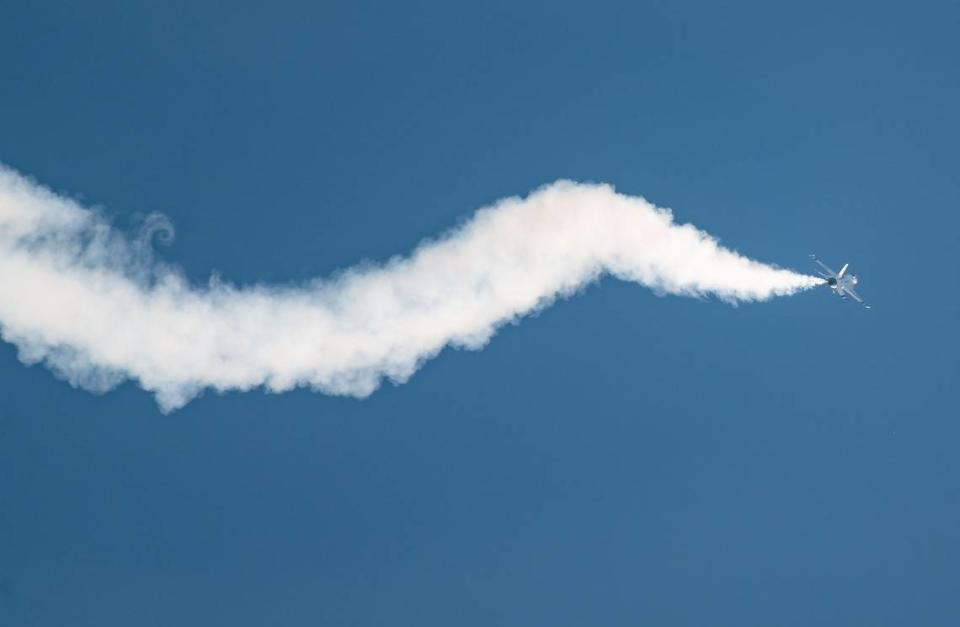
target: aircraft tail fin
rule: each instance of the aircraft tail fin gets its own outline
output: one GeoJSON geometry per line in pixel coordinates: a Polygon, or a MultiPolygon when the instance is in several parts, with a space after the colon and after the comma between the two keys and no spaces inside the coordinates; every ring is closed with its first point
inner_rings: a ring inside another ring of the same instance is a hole
{"type": "Polygon", "coordinates": [[[835,275],[834,271],[823,263],[823,262],[816,258],[815,255],[811,255],[811,257],[817,265],[818,264],[827,274],[826,276],[818,271],[819,274],[825,278],[829,278],[835,275]]]}

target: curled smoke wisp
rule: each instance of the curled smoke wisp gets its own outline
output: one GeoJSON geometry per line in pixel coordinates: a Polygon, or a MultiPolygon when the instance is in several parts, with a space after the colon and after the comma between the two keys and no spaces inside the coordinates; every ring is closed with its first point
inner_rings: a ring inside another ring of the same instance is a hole
{"type": "Polygon", "coordinates": [[[373,392],[384,378],[401,383],[446,346],[480,349],[500,326],[568,296],[605,274],[651,287],[660,293],[696,296],[712,295],[729,302],[764,300],[818,285],[822,280],[754,261],[720,246],[714,238],[688,224],[675,224],[671,213],[640,198],[616,193],[611,186],[559,181],[536,190],[525,198],[511,197],[480,210],[462,226],[434,240],[421,243],[411,254],[373,266],[366,264],[297,287],[233,286],[214,278],[205,286],[191,285],[177,268],[160,262],[149,253],[151,240],[172,237],[172,229],[164,217],[148,216],[137,239],[126,238],[97,213],[52,192],[14,172],[0,167],[0,331],[5,341],[15,344],[24,363],[42,363],[76,386],[102,392],[129,378],[154,394],[163,411],[176,409],[204,390],[245,390],[258,386],[278,392],[304,385],[329,394],[363,397],[373,392]]]}

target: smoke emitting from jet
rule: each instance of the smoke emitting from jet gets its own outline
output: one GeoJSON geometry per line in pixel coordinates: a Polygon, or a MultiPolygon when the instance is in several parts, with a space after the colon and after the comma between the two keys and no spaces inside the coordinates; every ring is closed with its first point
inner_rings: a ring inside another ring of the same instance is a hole
{"type": "Polygon", "coordinates": [[[413,252],[378,265],[365,264],[298,286],[233,286],[214,276],[206,286],[192,285],[177,268],[153,259],[149,241],[155,235],[173,237],[169,224],[157,215],[147,220],[140,238],[126,238],[97,213],[0,166],[0,336],[18,347],[20,360],[28,364],[41,362],[75,386],[101,393],[130,378],[154,395],[163,412],[178,409],[204,390],[246,390],[260,386],[279,393],[302,385],[332,395],[368,396],[384,381],[404,382],[427,360],[448,346],[477,350],[483,347],[501,325],[542,309],[607,274],[669,294],[717,297],[727,302],[760,301],[820,285],[825,280],[754,261],[719,245],[716,239],[688,224],[676,224],[670,211],[656,207],[644,199],[617,193],[611,186],[560,181],[539,188],[524,198],[510,196],[476,212],[466,223],[436,239],[421,243],[413,252]]]}

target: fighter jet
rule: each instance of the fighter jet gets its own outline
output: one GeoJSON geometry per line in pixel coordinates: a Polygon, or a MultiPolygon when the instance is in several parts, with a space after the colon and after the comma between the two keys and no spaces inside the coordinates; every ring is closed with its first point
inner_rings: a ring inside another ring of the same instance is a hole
{"type": "Polygon", "coordinates": [[[844,300],[851,298],[857,302],[864,305],[865,309],[871,309],[870,305],[865,303],[855,290],[854,287],[858,282],[856,275],[847,272],[850,263],[845,263],[839,272],[835,272],[823,263],[813,254],[810,254],[811,259],[821,267],[825,272],[817,271],[818,274],[827,281],[828,286],[839,296],[844,300]]]}

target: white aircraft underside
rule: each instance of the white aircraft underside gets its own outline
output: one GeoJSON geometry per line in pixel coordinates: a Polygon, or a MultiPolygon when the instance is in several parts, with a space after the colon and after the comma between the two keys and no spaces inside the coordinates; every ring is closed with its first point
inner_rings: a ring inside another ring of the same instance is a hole
{"type": "Polygon", "coordinates": [[[826,280],[829,287],[839,296],[844,300],[849,298],[863,305],[869,310],[870,305],[865,303],[862,298],[856,291],[854,286],[859,282],[855,274],[848,273],[849,263],[844,264],[840,271],[836,272],[827,266],[813,255],[811,257],[824,271],[817,270],[817,273],[826,280]]]}

